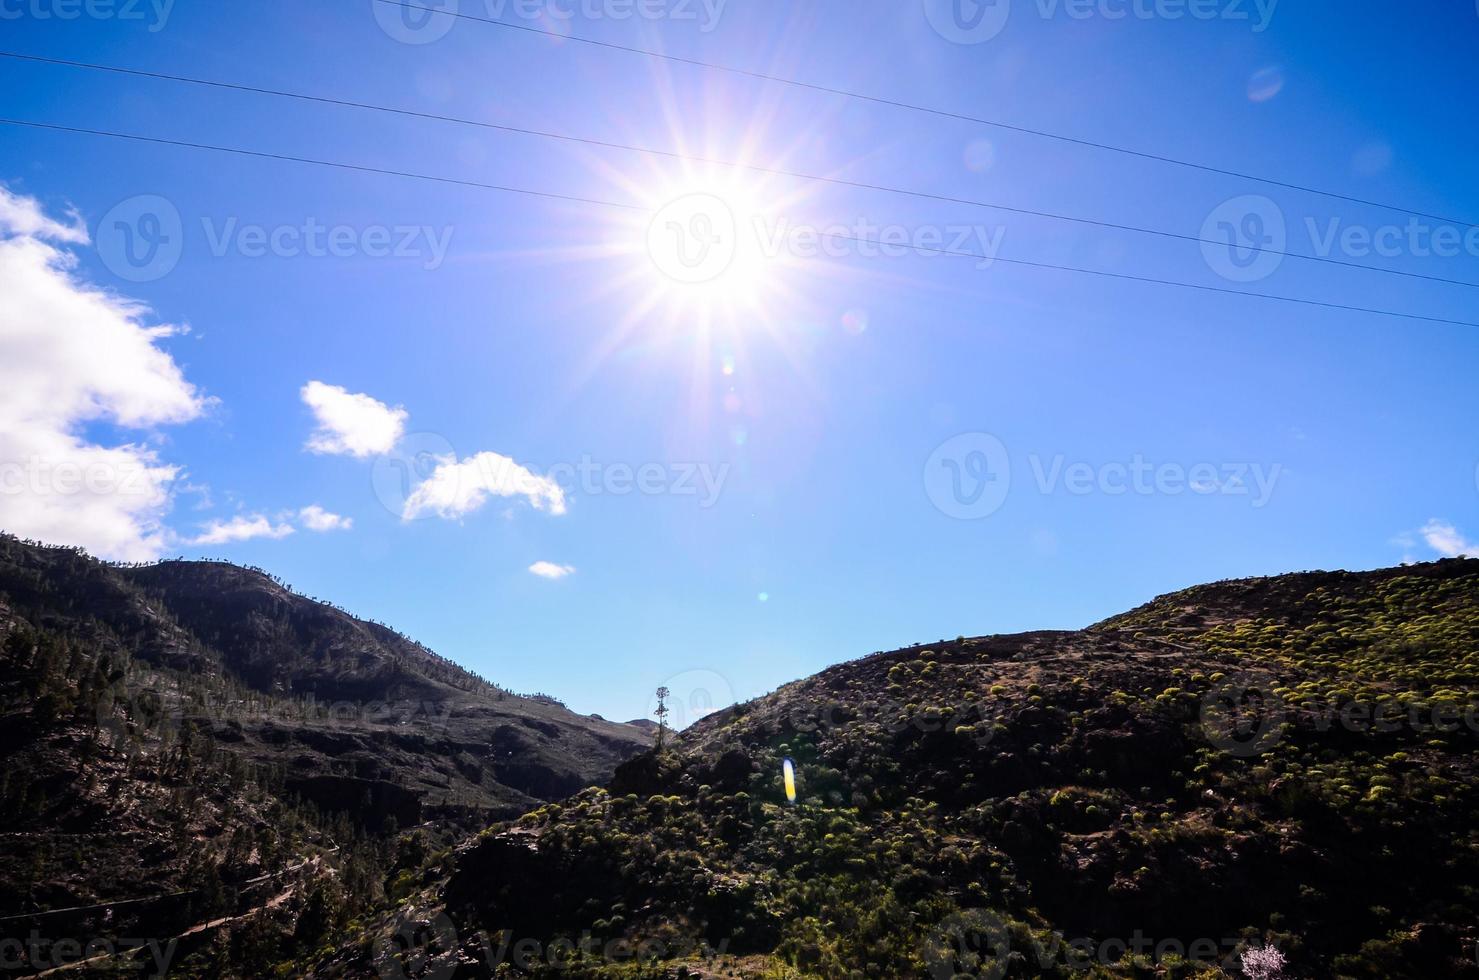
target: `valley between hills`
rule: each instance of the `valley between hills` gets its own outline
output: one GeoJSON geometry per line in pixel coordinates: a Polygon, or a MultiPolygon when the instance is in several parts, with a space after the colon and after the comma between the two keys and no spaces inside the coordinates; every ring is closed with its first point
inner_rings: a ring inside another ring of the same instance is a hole
{"type": "Polygon", "coordinates": [[[209,561],[119,566],[5,536],[0,539],[0,836],[0,958],[10,974],[378,978],[547,977],[669,978],[1234,977],[1479,978],[1479,829],[1475,825],[1479,658],[1479,560],[1456,559],[1369,572],[1312,572],[1211,584],[1168,595],[1086,629],[950,639],[852,660],[712,714],[679,733],[576,714],[549,696],[508,692],[392,630],[295,593],[265,572],[209,561]],[[786,798],[782,760],[795,763],[796,799],[786,798]]]}

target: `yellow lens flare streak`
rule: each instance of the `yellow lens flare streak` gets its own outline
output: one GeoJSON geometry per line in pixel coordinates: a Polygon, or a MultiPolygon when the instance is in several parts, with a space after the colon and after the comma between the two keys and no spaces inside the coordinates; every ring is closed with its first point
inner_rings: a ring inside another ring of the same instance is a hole
{"type": "Polygon", "coordinates": [[[789,757],[783,760],[783,773],[785,790],[788,802],[794,804],[797,798],[794,763],[789,757]]]}

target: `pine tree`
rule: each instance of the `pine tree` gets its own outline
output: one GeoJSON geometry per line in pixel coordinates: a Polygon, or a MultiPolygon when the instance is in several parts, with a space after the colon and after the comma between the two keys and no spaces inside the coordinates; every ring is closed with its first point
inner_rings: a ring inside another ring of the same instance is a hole
{"type": "Polygon", "coordinates": [[[659,728],[656,746],[657,750],[662,750],[666,728],[666,720],[670,712],[665,702],[672,692],[665,686],[660,686],[656,692],[658,705],[654,715],[659,724],[659,728]]]}

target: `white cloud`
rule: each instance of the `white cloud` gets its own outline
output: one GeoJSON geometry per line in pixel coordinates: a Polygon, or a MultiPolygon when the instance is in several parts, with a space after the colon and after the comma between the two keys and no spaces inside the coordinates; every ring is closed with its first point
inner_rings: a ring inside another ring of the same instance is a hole
{"type": "Polygon", "coordinates": [[[1424,539],[1429,546],[1444,557],[1479,557],[1479,545],[1468,541],[1464,536],[1453,524],[1435,518],[1429,521],[1420,531],[1424,539]]]}
{"type": "Polygon", "coordinates": [[[460,518],[481,508],[490,497],[523,497],[536,509],[559,515],[566,511],[564,491],[555,480],[534,473],[509,457],[493,452],[482,452],[459,462],[453,457],[443,458],[429,477],[415,488],[405,502],[402,515],[407,520],[430,514],[450,519],[460,518]]]}
{"type": "Polygon", "coordinates": [[[84,223],[75,211],[69,213],[71,224],[63,224],[47,217],[35,199],[14,194],[0,184],[0,232],[10,235],[44,239],[71,244],[88,244],[89,237],[84,223]]]}
{"type": "Polygon", "coordinates": [[[0,527],[19,535],[83,547],[105,558],[146,561],[164,552],[168,535],[161,524],[179,468],[160,462],[156,450],[136,440],[106,447],[86,437],[85,426],[100,421],[148,433],[156,426],[182,423],[200,416],[207,403],[157,342],[179,331],[175,327],[151,323],[147,306],[82,281],[76,274],[77,256],[58,245],[87,243],[86,231],[74,214],[69,224],[48,218],[34,199],[17,195],[0,185],[0,527]]]}
{"type": "Polygon", "coordinates": [[[306,448],[315,453],[349,455],[360,458],[389,452],[402,436],[408,416],[407,412],[399,406],[392,408],[366,394],[349,392],[344,388],[314,380],[306,384],[300,391],[302,399],[314,413],[318,427],[310,437],[306,448]]]}
{"type": "Polygon", "coordinates": [[[273,524],[263,515],[235,516],[228,521],[215,520],[203,526],[203,533],[187,542],[196,545],[217,545],[245,541],[258,538],[281,539],[294,533],[294,528],[286,523],[273,524]]]}
{"type": "Polygon", "coordinates": [[[575,567],[567,565],[561,565],[546,561],[538,561],[528,566],[528,571],[537,576],[548,579],[557,580],[565,577],[575,572],[575,567]]]}
{"type": "Polygon", "coordinates": [[[315,504],[300,509],[299,517],[305,527],[313,532],[326,532],[338,530],[350,530],[354,524],[352,519],[327,511],[319,505],[315,504]]]}

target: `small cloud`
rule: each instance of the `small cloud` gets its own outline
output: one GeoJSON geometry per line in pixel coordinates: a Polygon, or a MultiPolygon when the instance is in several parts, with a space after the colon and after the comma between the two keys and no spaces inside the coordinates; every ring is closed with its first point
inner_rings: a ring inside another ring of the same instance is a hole
{"type": "Polygon", "coordinates": [[[1247,87],[1247,95],[1250,101],[1257,103],[1264,103],[1273,99],[1283,90],[1285,83],[1285,76],[1282,68],[1275,66],[1268,66],[1257,71],[1250,77],[1247,87]]]}
{"type": "Polygon", "coordinates": [[[490,497],[524,497],[532,507],[558,516],[566,512],[564,491],[556,481],[531,471],[511,458],[494,452],[482,452],[460,462],[450,456],[441,459],[432,474],[414,489],[406,501],[401,515],[408,520],[429,514],[449,519],[461,518],[481,508],[490,497]]]}
{"type": "Polygon", "coordinates": [[[546,561],[538,561],[529,566],[528,570],[533,574],[545,579],[556,580],[563,578],[575,572],[575,567],[567,565],[561,565],[546,561]]]}
{"type": "Polygon", "coordinates": [[[262,515],[238,516],[228,521],[215,521],[203,526],[203,533],[188,542],[197,545],[214,545],[245,541],[257,538],[282,539],[295,532],[291,525],[283,523],[275,525],[262,515]]]}
{"type": "Polygon", "coordinates": [[[351,529],[353,525],[352,519],[328,511],[318,505],[314,504],[301,509],[298,516],[304,526],[309,530],[316,532],[326,532],[351,529]]]}
{"type": "Polygon", "coordinates": [[[346,455],[361,458],[389,452],[402,437],[409,414],[400,406],[392,408],[366,394],[349,392],[344,388],[314,380],[306,384],[300,391],[301,399],[313,411],[318,427],[311,435],[306,446],[309,451],[321,454],[346,455]]]}
{"type": "Polygon", "coordinates": [[[1434,550],[1444,557],[1479,557],[1479,545],[1469,541],[1453,524],[1435,518],[1429,521],[1420,531],[1425,542],[1434,550]]]}

